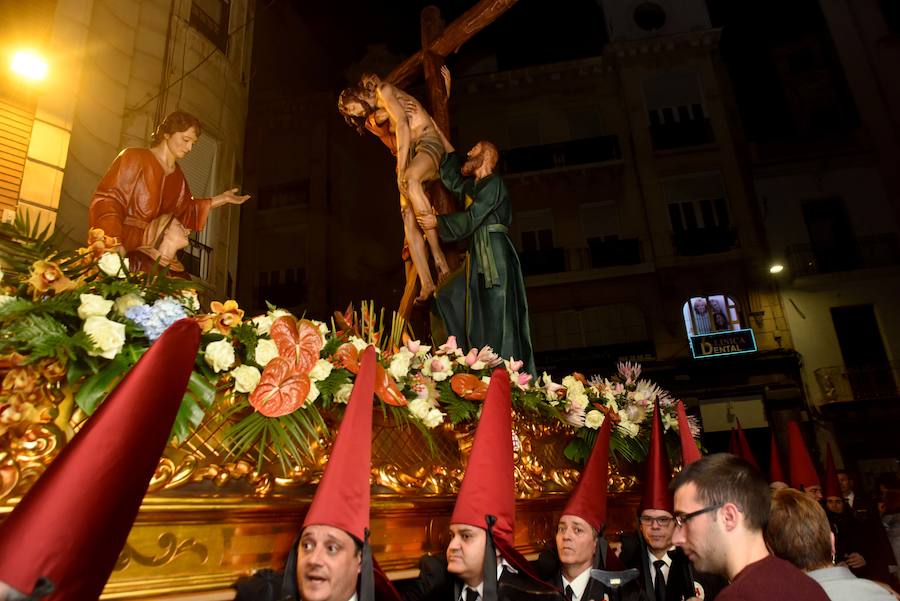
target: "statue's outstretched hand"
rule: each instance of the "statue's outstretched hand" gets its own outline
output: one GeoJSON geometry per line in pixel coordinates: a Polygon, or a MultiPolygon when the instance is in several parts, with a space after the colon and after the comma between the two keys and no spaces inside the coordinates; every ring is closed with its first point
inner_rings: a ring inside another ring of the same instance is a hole
{"type": "Polygon", "coordinates": [[[217,207],[226,204],[236,204],[238,205],[242,204],[250,198],[250,195],[238,195],[239,189],[237,187],[225,191],[212,198],[212,207],[217,207]]]}
{"type": "Polygon", "coordinates": [[[440,70],[442,78],[444,83],[445,91],[446,96],[449,98],[451,89],[451,75],[449,69],[446,65],[442,65],[440,70]]]}

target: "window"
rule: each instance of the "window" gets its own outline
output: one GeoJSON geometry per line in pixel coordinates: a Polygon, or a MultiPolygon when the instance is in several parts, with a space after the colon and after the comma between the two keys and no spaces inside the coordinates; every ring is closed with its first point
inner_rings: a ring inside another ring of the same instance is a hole
{"type": "Polygon", "coordinates": [[[673,244],[678,255],[691,256],[728,251],[736,245],[736,238],[731,226],[728,206],[720,173],[717,171],[670,178],[662,180],[664,199],[666,203],[673,234],[673,244]]]}
{"type": "MultiPolygon", "coordinates": [[[[199,198],[211,196],[214,192],[214,174],[216,170],[219,141],[205,131],[198,139],[190,153],[183,159],[179,161],[179,165],[185,176],[193,196],[199,198]]],[[[203,280],[209,280],[210,256],[213,250],[210,233],[218,216],[215,212],[210,215],[204,230],[191,232],[188,246],[181,252],[181,260],[188,272],[203,280]]]]}
{"type": "Polygon", "coordinates": [[[260,187],[258,198],[258,207],[260,211],[290,207],[294,208],[308,206],[310,199],[310,178],[304,178],[280,184],[260,187]]]}
{"type": "Polygon", "coordinates": [[[211,42],[224,53],[227,53],[227,47],[229,35],[230,0],[192,0],[189,25],[201,33],[211,42]]]}
{"type": "Polygon", "coordinates": [[[532,315],[532,334],[535,350],[543,352],[570,349],[611,346],[648,341],[648,333],[646,319],[639,307],[629,304],[610,304],[582,309],[537,313],[532,315]]]}
{"type": "Polygon", "coordinates": [[[553,238],[553,215],[550,209],[527,211],[517,214],[514,221],[520,234],[520,261],[522,265],[523,275],[535,275],[565,271],[565,258],[563,249],[554,247],[553,238]]]}
{"type": "Polygon", "coordinates": [[[689,336],[719,332],[740,330],[741,326],[737,306],[735,302],[731,297],[721,294],[704,296],[695,296],[683,305],[683,314],[686,330],[689,336]]]}
{"type": "Polygon", "coordinates": [[[709,120],[705,112],[700,83],[697,74],[692,72],[677,72],[658,75],[646,79],[643,83],[643,87],[648,113],[648,118],[653,146],[655,150],[665,150],[710,143],[714,140],[709,120]]]}

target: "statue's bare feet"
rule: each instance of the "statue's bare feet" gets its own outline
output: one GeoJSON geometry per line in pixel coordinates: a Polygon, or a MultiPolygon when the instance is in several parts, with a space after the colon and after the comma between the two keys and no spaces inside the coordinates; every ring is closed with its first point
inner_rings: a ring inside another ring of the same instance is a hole
{"type": "Polygon", "coordinates": [[[414,302],[419,303],[423,303],[428,302],[429,298],[433,296],[435,289],[434,284],[424,285],[424,284],[420,286],[420,293],[414,302]]]}

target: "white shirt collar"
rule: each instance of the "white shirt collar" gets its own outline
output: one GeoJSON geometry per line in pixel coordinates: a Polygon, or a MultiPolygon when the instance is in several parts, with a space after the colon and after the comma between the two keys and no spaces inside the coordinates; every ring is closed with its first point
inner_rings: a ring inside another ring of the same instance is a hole
{"type": "MultiPolygon", "coordinates": [[[[672,559],[668,552],[664,554],[662,558],[658,558],[648,549],[648,556],[651,580],[655,586],[656,571],[654,566],[654,562],[660,559],[665,563],[661,568],[664,577],[667,581],[670,568],[671,567],[672,559]]],[[[676,547],[672,546],[669,550],[670,551],[676,547]]]]}
{"type": "MultiPolygon", "coordinates": [[[[497,580],[499,580],[503,570],[505,569],[514,574],[518,571],[510,565],[504,558],[500,557],[497,563],[497,580]]],[[[459,601],[465,601],[466,595],[466,590],[471,587],[467,585],[463,585],[460,595],[459,601]]],[[[484,583],[483,581],[476,587],[474,587],[480,598],[483,598],[483,593],[484,583]]]]}
{"type": "Polygon", "coordinates": [[[845,498],[852,509],[853,505],[855,497],[855,493],[852,491],[847,494],[845,498]]]}
{"type": "Polygon", "coordinates": [[[566,579],[565,575],[562,575],[563,592],[567,586],[571,586],[573,593],[572,601],[581,601],[590,579],[590,573],[591,567],[590,565],[570,582],[566,579]]]}

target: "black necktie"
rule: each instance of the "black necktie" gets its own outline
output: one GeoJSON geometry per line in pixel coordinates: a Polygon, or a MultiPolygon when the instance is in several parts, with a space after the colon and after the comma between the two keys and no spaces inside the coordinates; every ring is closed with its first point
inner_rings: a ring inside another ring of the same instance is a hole
{"type": "Polygon", "coordinates": [[[665,601],[666,596],[665,591],[665,580],[662,572],[662,568],[665,564],[664,560],[660,559],[653,562],[655,570],[655,580],[654,585],[656,601],[665,601]]]}
{"type": "Polygon", "coordinates": [[[465,601],[477,601],[479,597],[477,590],[467,587],[465,594],[465,601]]]}
{"type": "Polygon", "coordinates": [[[570,585],[566,585],[565,592],[565,596],[567,600],[568,601],[572,601],[573,597],[573,590],[571,586],[570,585]]]}

